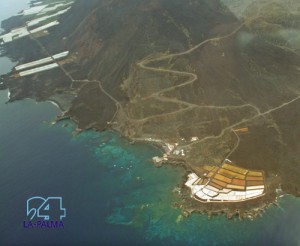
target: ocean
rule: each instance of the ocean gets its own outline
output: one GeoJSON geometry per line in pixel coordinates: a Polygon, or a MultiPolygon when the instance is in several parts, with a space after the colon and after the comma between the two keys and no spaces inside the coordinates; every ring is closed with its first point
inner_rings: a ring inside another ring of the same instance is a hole
{"type": "MultiPolygon", "coordinates": [[[[260,218],[253,220],[227,220],[224,215],[210,218],[206,215],[194,214],[187,218],[182,218],[180,210],[172,205],[181,197],[173,190],[184,180],[184,169],[179,167],[164,166],[158,170],[151,162],[151,158],[156,155],[160,155],[161,151],[152,146],[143,144],[131,144],[116,133],[110,131],[102,132],[86,131],[74,137],[72,133],[76,127],[74,123],[66,121],[53,125],[50,124],[61,111],[49,102],[38,103],[29,99],[7,104],[8,90],[0,91],[0,245],[300,245],[300,199],[286,195],[279,199],[279,207],[271,205],[260,218]],[[26,220],[26,200],[34,196],[48,197],[53,196],[62,197],[66,215],[63,228],[56,229],[24,228],[22,221],[26,220]]],[[[21,0],[8,1],[0,0],[0,21],[16,13],[26,6],[27,1],[21,0]]],[[[0,75],[8,72],[14,64],[6,58],[0,58],[0,75]]]]}

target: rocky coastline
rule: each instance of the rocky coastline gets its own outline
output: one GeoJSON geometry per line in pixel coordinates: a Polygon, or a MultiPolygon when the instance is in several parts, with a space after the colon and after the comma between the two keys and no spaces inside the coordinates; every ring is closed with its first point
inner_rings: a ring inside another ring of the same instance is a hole
{"type": "MultiPolygon", "coordinates": [[[[210,216],[225,214],[227,218],[254,219],[262,214],[264,210],[271,204],[277,204],[276,200],[278,196],[276,190],[283,181],[275,173],[269,172],[267,180],[267,191],[265,196],[251,201],[232,204],[228,203],[217,204],[211,203],[204,204],[193,200],[190,196],[190,192],[184,185],[187,173],[191,172],[196,168],[192,162],[199,156],[191,158],[186,158],[187,151],[192,151],[188,148],[184,147],[200,140],[180,140],[178,145],[167,143],[171,141],[157,139],[153,136],[145,137],[135,137],[134,134],[128,134],[129,130],[125,130],[127,122],[120,113],[120,106],[124,105],[130,100],[123,95],[120,96],[119,87],[114,92],[110,83],[106,83],[106,87],[113,91],[110,98],[101,90],[91,98],[90,94],[98,88],[97,80],[91,79],[81,79],[87,77],[90,71],[76,70],[80,67],[83,57],[70,64],[66,64],[66,70],[71,71],[78,77],[71,83],[69,78],[65,74],[60,71],[55,71],[55,83],[51,81],[52,72],[47,72],[40,76],[35,76],[28,78],[12,78],[11,73],[3,77],[4,84],[0,84],[0,89],[10,88],[11,92],[11,97],[10,102],[28,97],[35,99],[39,101],[51,100],[57,103],[63,112],[60,116],[57,117],[57,121],[67,120],[71,120],[78,126],[74,132],[75,136],[83,131],[92,129],[96,131],[112,130],[115,131],[132,143],[145,143],[150,144],[162,150],[162,156],[154,157],[153,161],[155,166],[159,168],[163,165],[171,165],[184,167],[182,182],[179,186],[179,191],[182,202],[173,205],[182,209],[182,215],[186,216],[196,212],[208,214],[210,216]],[[89,106],[99,104],[101,115],[96,117],[93,111],[89,112],[89,106]],[[119,104],[112,102],[111,98],[118,98],[119,104]],[[118,125],[112,124],[116,117],[118,121],[118,125]],[[44,85],[37,85],[42,81],[46,81],[44,85]],[[171,154],[178,149],[177,155],[171,154]],[[34,84],[34,86],[26,87],[30,84],[34,84]],[[171,151],[170,149],[171,144],[173,146],[171,151]]],[[[45,56],[44,51],[38,48],[30,38],[25,38],[3,47],[5,48],[3,54],[15,60],[22,62],[45,56]],[[21,48],[30,43],[28,50],[33,49],[36,51],[33,55],[29,51],[25,51],[21,48]]],[[[231,154],[231,149],[235,150],[234,141],[237,136],[231,136],[230,132],[223,131],[225,140],[221,139],[225,143],[220,147],[221,151],[213,156],[206,157],[213,164],[220,162],[225,155],[231,154]]],[[[49,49],[56,50],[51,42],[58,41],[57,37],[53,38],[50,36],[42,39],[43,45],[48,45],[49,49]]],[[[13,27],[19,23],[19,18],[12,18],[4,27],[9,28],[13,27]]],[[[68,44],[65,39],[59,39],[59,43],[65,48],[68,44]]],[[[58,37],[61,31],[55,28],[54,32],[58,37]]],[[[257,125],[265,127],[265,122],[257,124],[257,125]]],[[[241,158],[237,154],[236,159],[241,158]]],[[[77,52],[74,47],[73,53],[77,52]]],[[[141,64],[140,68],[146,65],[141,64]]],[[[261,111],[254,108],[254,111],[261,111]]],[[[70,18],[69,14],[66,18],[70,18]]]]}

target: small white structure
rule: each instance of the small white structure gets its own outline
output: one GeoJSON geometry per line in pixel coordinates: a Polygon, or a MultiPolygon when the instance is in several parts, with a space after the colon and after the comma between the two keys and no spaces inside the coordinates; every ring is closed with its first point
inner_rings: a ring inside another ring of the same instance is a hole
{"type": "Polygon", "coordinates": [[[200,139],[197,137],[192,137],[190,141],[193,142],[198,141],[200,139]]]}
{"type": "Polygon", "coordinates": [[[66,57],[69,53],[69,51],[67,51],[60,53],[56,54],[51,57],[49,57],[38,60],[24,64],[15,67],[15,68],[17,71],[30,68],[33,67],[47,63],[66,57]]]}
{"type": "Polygon", "coordinates": [[[66,13],[71,7],[70,5],[74,3],[73,1],[71,2],[57,2],[57,4],[53,6],[49,7],[49,5],[38,5],[43,2],[38,2],[35,4],[39,6],[34,6],[28,9],[23,10],[19,15],[25,15],[23,16],[34,15],[43,15],[48,12],[50,11],[54,11],[58,8],[65,6],[66,6],[66,8],[55,13],[51,15],[40,17],[27,22],[26,26],[17,28],[12,30],[8,33],[3,35],[0,35],[0,45],[11,42],[14,40],[27,36],[32,33],[36,33],[47,29],[51,27],[59,24],[60,23],[56,20],[39,27],[36,28],[30,31],[28,28],[38,24],[50,18],[66,13]]]}
{"type": "Polygon", "coordinates": [[[185,156],[185,153],[183,149],[181,149],[181,156],[185,156]]]}
{"type": "Polygon", "coordinates": [[[175,155],[179,155],[181,153],[180,150],[174,150],[173,153],[175,155]]]}
{"type": "Polygon", "coordinates": [[[166,151],[169,155],[175,148],[175,146],[171,144],[167,143],[166,144],[166,151]]]}
{"type": "Polygon", "coordinates": [[[70,2],[68,3],[59,3],[51,7],[47,7],[49,6],[48,4],[45,8],[41,9],[42,10],[38,12],[38,15],[41,15],[46,13],[49,12],[53,11],[60,7],[68,6],[74,3],[75,2],[70,2]]]}
{"type": "Polygon", "coordinates": [[[10,31],[12,32],[2,35],[1,37],[0,35],[0,39],[2,39],[4,43],[7,43],[13,41],[15,39],[16,39],[29,35],[29,33],[26,27],[19,27],[21,28],[17,28],[10,31]]]}
{"type": "Polygon", "coordinates": [[[21,72],[19,73],[21,77],[27,76],[33,74],[48,70],[55,68],[59,66],[57,63],[53,63],[48,65],[47,65],[36,68],[35,68],[21,72]]]}
{"type": "Polygon", "coordinates": [[[48,6],[46,5],[42,5],[38,6],[35,6],[28,9],[23,10],[21,13],[21,15],[31,15],[36,14],[40,12],[45,8],[48,6]]]}
{"type": "Polygon", "coordinates": [[[54,21],[37,28],[30,31],[26,28],[28,27],[22,27],[11,30],[11,32],[0,36],[0,40],[4,40],[1,42],[8,43],[13,41],[13,40],[21,38],[27,36],[31,33],[36,33],[42,31],[51,27],[59,24],[59,22],[58,21],[54,21]]]}
{"type": "Polygon", "coordinates": [[[61,15],[67,12],[71,7],[69,7],[65,9],[57,12],[57,13],[51,15],[45,16],[38,18],[32,20],[27,22],[26,24],[28,27],[33,26],[39,24],[39,23],[51,18],[57,16],[61,15]]]}
{"type": "Polygon", "coordinates": [[[156,163],[159,163],[163,161],[163,158],[156,156],[151,159],[156,163]]]}
{"type": "Polygon", "coordinates": [[[38,2],[31,3],[34,5],[35,6],[42,4],[42,2],[40,1],[38,2]]]}
{"type": "Polygon", "coordinates": [[[37,28],[30,31],[30,33],[36,33],[44,30],[56,25],[59,25],[59,22],[58,21],[55,21],[48,23],[42,26],[37,28]]]}

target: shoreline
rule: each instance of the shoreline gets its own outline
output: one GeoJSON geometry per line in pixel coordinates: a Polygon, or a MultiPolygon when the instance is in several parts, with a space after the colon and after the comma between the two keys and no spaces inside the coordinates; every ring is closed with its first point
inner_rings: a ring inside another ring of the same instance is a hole
{"type": "MultiPolygon", "coordinates": [[[[169,144],[162,140],[156,141],[151,141],[146,138],[137,139],[128,137],[123,135],[121,131],[117,129],[112,126],[107,126],[103,131],[111,130],[115,132],[120,136],[125,139],[130,143],[138,143],[147,144],[155,147],[161,150],[163,155],[167,155],[168,159],[154,166],[159,167],[166,164],[173,166],[180,166],[184,167],[185,171],[183,178],[191,169],[188,164],[184,160],[184,158],[176,158],[175,156],[169,155],[166,151],[166,147],[169,144]]],[[[64,111],[62,104],[57,100],[51,98],[43,100],[49,102],[53,105],[60,109],[62,115],[58,115],[55,121],[56,122],[63,120],[70,120],[75,123],[77,127],[74,131],[75,135],[87,130],[93,130],[98,133],[100,131],[96,128],[92,128],[94,127],[82,129],[78,128],[78,120],[70,115],[64,115],[68,111],[64,111]]],[[[206,208],[202,208],[202,206],[195,206],[192,211],[195,212],[201,212],[199,213],[205,212],[208,214],[212,213],[212,214],[216,212],[219,213],[220,209],[212,210],[210,211],[206,208]]],[[[248,202],[247,200],[242,202],[238,202],[241,206],[248,202]]],[[[229,210],[226,203],[221,203],[225,206],[224,210],[229,210]]],[[[183,184],[179,183],[178,185],[182,186],[185,183],[182,180],[183,184]]],[[[246,213],[250,211],[251,213],[251,209],[244,212],[246,213]]],[[[31,98],[37,102],[40,102],[33,98],[31,98]]],[[[24,99],[22,99],[16,99],[20,101],[24,99]]],[[[192,200],[190,197],[190,203],[192,200]]],[[[256,211],[256,208],[252,209],[256,211]]],[[[268,203],[265,204],[268,206],[268,203]]],[[[269,203],[272,204],[272,202],[269,203]]]]}
{"type": "MultiPolygon", "coordinates": [[[[194,213],[205,214],[209,217],[215,216],[226,215],[227,219],[232,219],[236,217],[240,219],[248,219],[252,220],[260,216],[272,205],[278,205],[279,194],[270,198],[269,187],[267,189],[265,195],[250,200],[232,203],[226,202],[217,202],[203,203],[195,200],[191,197],[190,190],[185,185],[187,174],[193,171],[185,164],[184,158],[168,156],[168,160],[163,162],[158,166],[152,159],[151,161],[156,169],[166,165],[176,168],[176,167],[180,167],[184,169],[181,180],[177,185],[180,189],[181,201],[174,206],[182,210],[182,216],[187,217],[194,213]],[[256,203],[258,200],[258,204],[252,205],[248,208],[242,208],[248,206],[248,203],[256,203]]],[[[161,140],[159,141],[150,141],[146,138],[142,139],[132,139],[124,135],[118,130],[108,126],[104,131],[110,131],[124,139],[131,144],[145,144],[151,146],[160,150],[163,155],[166,154],[165,148],[168,144],[161,140]]],[[[67,115],[65,116],[58,103],[54,102],[51,100],[45,100],[61,110],[62,115],[57,115],[57,119],[52,123],[55,124],[61,121],[71,121],[76,127],[72,134],[75,136],[85,131],[91,130],[96,133],[100,131],[95,128],[79,129],[78,126],[77,120],[72,117],[67,115]]]]}

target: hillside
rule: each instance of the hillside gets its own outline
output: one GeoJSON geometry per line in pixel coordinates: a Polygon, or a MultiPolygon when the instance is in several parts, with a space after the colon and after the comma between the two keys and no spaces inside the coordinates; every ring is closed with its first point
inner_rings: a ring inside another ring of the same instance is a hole
{"type": "MultiPolygon", "coordinates": [[[[294,195],[300,196],[299,166],[300,154],[299,150],[300,120],[299,108],[300,104],[300,64],[299,49],[300,7],[297,1],[290,0],[288,4],[283,0],[263,1],[244,1],[239,5],[237,1],[219,0],[127,0],[84,1],[78,0],[67,14],[63,16],[62,24],[52,29],[50,36],[40,38],[39,41],[48,52],[53,53],[68,49],[74,58],[72,63],[64,65],[65,72],[59,69],[24,79],[16,79],[5,82],[12,94],[11,101],[31,96],[39,100],[53,99],[60,100],[67,110],[65,116],[69,116],[78,123],[80,129],[94,128],[100,131],[111,127],[132,140],[158,142],[166,149],[166,143],[176,146],[174,151],[169,152],[169,159],[183,162],[189,169],[201,174],[203,165],[219,165],[226,157],[244,168],[263,170],[266,174],[270,197],[275,198],[275,189],[281,185],[283,190],[294,195]],[[249,128],[246,134],[237,133],[238,128],[249,128]]],[[[39,45],[29,38],[16,41],[6,47],[8,55],[21,61],[28,61],[44,55],[39,45]],[[26,46],[31,50],[21,48],[26,46]]]]}

